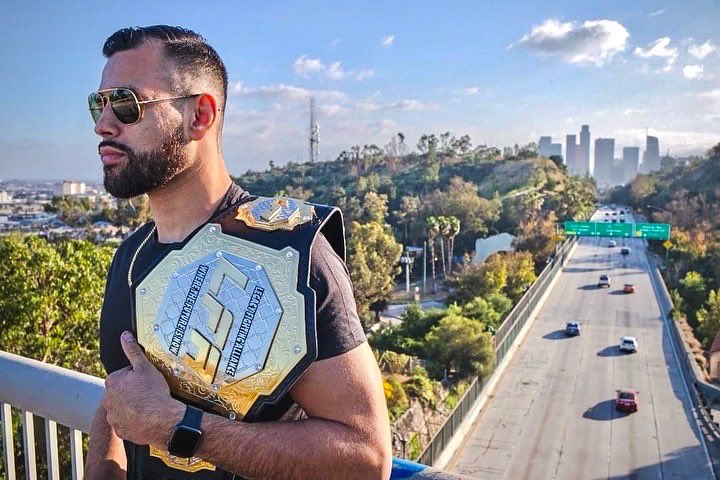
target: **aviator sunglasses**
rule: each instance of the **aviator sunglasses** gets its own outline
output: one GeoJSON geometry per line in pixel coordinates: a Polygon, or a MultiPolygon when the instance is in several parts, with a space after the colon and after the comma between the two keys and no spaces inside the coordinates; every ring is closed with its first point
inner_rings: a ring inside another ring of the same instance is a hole
{"type": "Polygon", "coordinates": [[[202,94],[194,94],[164,98],[139,101],[134,91],[128,88],[120,87],[100,90],[92,93],[88,96],[88,103],[90,112],[95,125],[97,123],[102,114],[104,107],[109,103],[114,114],[119,121],[126,125],[133,125],[141,120],[143,112],[143,105],[166,101],[195,97],[202,94]]]}

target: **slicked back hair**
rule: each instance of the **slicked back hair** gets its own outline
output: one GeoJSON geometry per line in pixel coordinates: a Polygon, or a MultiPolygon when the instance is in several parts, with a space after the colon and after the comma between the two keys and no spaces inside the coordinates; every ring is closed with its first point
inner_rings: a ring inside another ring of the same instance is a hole
{"type": "MultiPolygon", "coordinates": [[[[114,53],[130,50],[152,42],[160,42],[164,48],[164,55],[176,66],[180,81],[184,84],[176,86],[181,88],[190,89],[193,85],[185,84],[195,78],[205,76],[222,94],[221,104],[223,117],[227,98],[228,80],[226,67],[214,48],[210,46],[205,38],[191,30],[180,27],[164,25],[152,25],[154,26],[124,28],[114,33],[106,40],[102,51],[104,56],[109,59],[114,53]]],[[[197,93],[192,91],[175,92],[181,94],[197,93]]]]}

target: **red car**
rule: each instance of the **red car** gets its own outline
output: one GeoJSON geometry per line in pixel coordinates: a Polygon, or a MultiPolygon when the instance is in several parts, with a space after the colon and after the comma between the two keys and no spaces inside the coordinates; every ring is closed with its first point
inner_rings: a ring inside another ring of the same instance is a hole
{"type": "Polygon", "coordinates": [[[630,293],[635,293],[635,288],[633,284],[624,284],[623,291],[625,293],[632,294],[630,293]]]}
{"type": "Polygon", "coordinates": [[[639,392],[635,390],[631,389],[618,389],[616,398],[616,409],[624,411],[635,412],[638,410],[638,403],[639,399],[638,396],[639,392]]]}

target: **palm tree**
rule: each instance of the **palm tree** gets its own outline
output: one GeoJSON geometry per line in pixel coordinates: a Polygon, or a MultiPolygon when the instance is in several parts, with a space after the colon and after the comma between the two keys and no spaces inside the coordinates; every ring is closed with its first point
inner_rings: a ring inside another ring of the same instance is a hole
{"type": "Polygon", "coordinates": [[[440,246],[441,252],[441,257],[443,273],[443,277],[447,276],[446,260],[445,245],[444,239],[448,236],[450,226],[448,217],[444,216],[438,216],[437,219],[439,231],[440,246]]]}
{"type": "Polygon", "coordinates": [[[454,238],[459,234],[460,230],[460,220],[454,216],[450,216],[448,219],[449,226],[448,239],[448,268],[450,275],[452,272],[452,262],[454,247],[454,238]]]}
{"type": "Polygon", "coordinates": [[[426,219],[427,232],[428,238],[428,243],[430,247],[431,253],[430,258],[431,264],[432,286],[433,293],[436,293],[435,270],[435,239],[439,233],[439,227],[437,217],[431,216],[426,219]]]}

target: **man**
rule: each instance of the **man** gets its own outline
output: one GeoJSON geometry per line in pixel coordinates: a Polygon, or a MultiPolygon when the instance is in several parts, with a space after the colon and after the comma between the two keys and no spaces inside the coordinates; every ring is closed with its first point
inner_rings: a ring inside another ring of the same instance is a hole
{"type": "Polygon", "coordinates": [[[176,27],[155,26],[120,30],[108,38],[102,50],[107,59],[98,92],[91,94],[89,101],[96,132],[102,139],[98,148],[104,170],[106,190],[117,197],[128,198],[147,192],[154,219],[125,241],[117,251],[109,273],[101,319],[101,358],[108,372],[106,392],[94,419],[86,465],[86,479],[219,479],[242,478],[300,479],[337,478],[380,479],[389,478],[391,460],[389,424],[380,374],[357,317],[346,267],[322,233],[313,242],[309,281],[316,295],[317,358],[290,388],[288,400],[260,413],[251,424],[204,411],[195,417],[197,434],[187,454],[174,453],[182,457],[193,455],[215,467],[191,473],[177,469],[153,456],[152,451],[173,452],[179,429],[198,410],[179,400],[161,372],[150,362],[133,335],[132,288],[169,251],[178,249],[212,218],[227,218],[252,197],[231,181],[222,157],[221,136],[227,93],[227,72],[216,51],[194,32],[176,27]],[[306,418],[292,421],[276,421],[294,400],[306,414],[306,418]]]}

